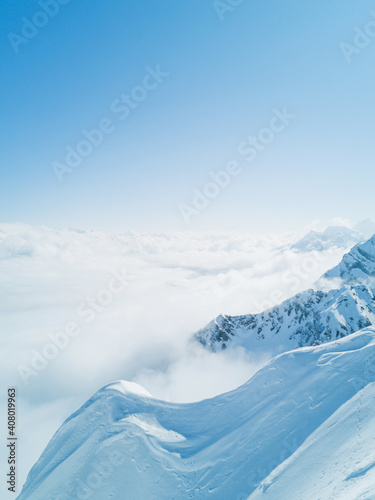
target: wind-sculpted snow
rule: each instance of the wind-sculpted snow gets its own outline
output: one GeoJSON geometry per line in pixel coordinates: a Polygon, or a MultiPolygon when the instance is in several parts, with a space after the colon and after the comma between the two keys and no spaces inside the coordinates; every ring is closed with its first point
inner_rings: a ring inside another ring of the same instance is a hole
{"type": "Polygon", "coordinates": [[[355,247],[344,256],[340,264],[325,274],[316,285],[325,289],[329,283],[332,289],[327,292],[320,290],[308,290],[299,294],[277,306],[262,313],[237,316],[221,315],[198,332],[195,337],[201,344],[213,351],[217,351],[232,346],[241,346],[250,351],[265,351],[274,355],[289,349],[326,342],[343,337],[375,323],[375,236],[368,241],[355,247]],[[333,288],[338,282],[343,285],[338,289],[333,288]]]}
{"type": "MultiPolygon", "coordinates": [[[[298,455],[308,461],[308,447],[318,446],[327,434],[327,426],[332,424],[336,437],[341,428],[346,430],[341,439],[331,439],[321,461],[314,454],[303,471],[303,481],[319,490],[319,495],[311,496],[310,490],[303,490],[296,496],[291,482],[287,496],[271,494],[270,498],[324,499],[329,497],[318,487],[323,464],[333,474],[334,462],[345,439],[345,455],[340,457],[340,464],[345,463],[346,482],[341,485],[341,493],[368,480],[365,455],[357,465],[355,460],[366,437],[374,442],[368,419],[373,416],[374,391],[369,398],[361,396],[361,390],[374,380],[375,330],[369,329],[328,344],[287,352],[275,358],[238,389],[209,400],[188,404],[176,404],[155,399],[136,384],[118,382],[104,387],[62,425],[30,473],[19,500],[72,500],[77,499],[112,500],[180,500],[185,499],[240,500],[264,490],[277,491],[277,485],[290,470],[293,479],[298,455]],[[353,415],[352,400],[356,406],[359,398],[368,418],[363,426],[353,415]],[[336,421],[341,413],[344,419],[342,425],[336,421]],[[351,417],[353,425],[347,425],[351,417]]],[[[358,498],[341,495],[328,498],[358,498]]],[[[375,495],[375,487],[372,482],[371,493],[375,495]]]]}

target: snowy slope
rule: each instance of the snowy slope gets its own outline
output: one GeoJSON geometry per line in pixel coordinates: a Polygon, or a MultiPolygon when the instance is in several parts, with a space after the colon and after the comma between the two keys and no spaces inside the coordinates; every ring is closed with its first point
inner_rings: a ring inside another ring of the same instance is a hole
{"type": "Polygon", "coordinates": [[[326,250],[336,246],[348,249],[360,242],[363,242],[366,238],[362,233],[343,226],[331,226],[322,232],[311,231],[296,243],[292,247],[292,248],[301,252],[320,251],[326,250]]]}
{"type": "Polygon", "coordinates": [[[329,285],[332,289],[327,292],[320,290],[308,290],[295,296],[279,305],[262,313],[237,316],[227,316],[221,315],[198,332],[194,338],[214,352],[232,346],[241,346],[251,351],[263,350],[274,355],[289,349],[330,341],[352,333],[375,323],[375,236],[366,242],[356,246],[344,256],[340,264],[325,274],[317,284],[318,288],[329,285]]]}
{"type": "Polygon", "coordinates": [[[278,500],[282,499],[295,500],[307,499],[306,491],[312,499],[328,500],[333,499],[373,500],[375,496],[375,437],[374,433],[375,423],[375,383],[370,383],[329,417],[303,444],[296,453],[272,472],[249,498],[249,500],[278,500]]]}
{"type": "Polygon", "coordinates": [[[375,236],[374,236],[362,244],[356,245],[349,253],[345,254],[341,262],[331,270],[324,274],[323,278],[330,280],[340,278],[345,284],[351,284],[364,283],[371,286],[374,285],[375,279],[375,236]]]}
{"type": "Polygon", "coordinates": [[[328,344],[297,350],[280,355],[253,376],[246,384],[229,393],[193,404],[175,404],[155,399],[137,385],[119,382],[104,387],[64,423],[30,473],[19,500],[68,500],[87,498],[95,500],[178,500],[187,499],[236,500],[259,497],[259,485],[265,480],[271,498],[308,500],[327,499],[358,499],[356,492],[367,491],[367,499],[375,498],[375,483],[371,483],[373,451],[368,458],[363,453],[373,447],[374,387],[369,386],[365,393],[360,390],[375,380],[373,366],[375,359],[375,330],[368,329],[328,344]],[[328,496],[323,490],[324,484],[332,481],[340,487],[336,495],[328,496]],[[360,403],[364,423],[356,417],[355,410],[360,403]],[[335,477],[336,461],[339,465],[339,477],[335,477]],[[324,451],[321,463],[316,454],[324,451]],[[303,473],[304,487],[297,475],[303,473]],[[326,439],[329,449],[322,447],[326,439]]]}

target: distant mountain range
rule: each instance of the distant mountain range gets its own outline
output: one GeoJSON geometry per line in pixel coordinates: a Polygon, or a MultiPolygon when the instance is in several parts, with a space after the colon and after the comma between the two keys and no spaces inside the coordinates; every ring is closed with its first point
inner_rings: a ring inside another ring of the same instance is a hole
{"type": "Polygon", "coordinates": [[[365,243],[356,245],[350,252],[345,255],[339,265],[327,272],[318,282],[315,290],[310,289],[295,296],[279,305],[261,313],[238,316],[221,315],[195,334],[195,339],[213,352],[234,346],[240,346],[250,351],[266,351],[273,355],[278,354],[286,350],[326,342],[343,337],[371,325],[375,325],[375,235],[365,243]],[[326,292],[327,287],[332,289],[326,292]]]}
{"type": "MultiPolygon", "coordinates": [[[[363,233],[343,226],[332,226],[321,232],[311,231],[291,247],[293,249],[301,252],[318,251],[323,251],[335,246],[345,248],[349,248],[358,243],[365,241],[367,238],[363,233]]],[[[375,228],[373,233],[375,235],[375,228]]]]}
{"type": "Polygon", "coordinates": [[[311,231],[298,241],[291,246],[291,248],[299,252],[322,251],[327,250],[333,247],[348,249],[354,246],[354,245],[365,241],[375,234],[375,224],[371,219],[367,219],[360,222],[351,229],[344,226],[331,226],[322,232],[311,231]]]}

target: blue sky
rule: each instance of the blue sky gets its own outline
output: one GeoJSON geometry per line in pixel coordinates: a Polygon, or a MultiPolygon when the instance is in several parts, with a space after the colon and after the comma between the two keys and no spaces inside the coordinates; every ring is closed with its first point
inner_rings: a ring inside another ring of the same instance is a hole
{"type": "Polygon", "coordinates": [[[30,20],[42,10],[37,1],[4,0],[0,26],[2,121],[0,212],[2,221],[62,227],[159,231],[171,229],[198,229],[264,231],[302,228],[316,218],[325,221],[338,216],[356,220],[374,216],[373,193],[375,174],[373,163],[375,37],[353,55],[349,65],[340,47],[341,42],[353,43],[356,25],[362,29],[374,18],[372,2],[331,1],[301,2],[297,0],[245,0],[219,16],[212,0],[166,1],[70,0],[25,43],[19,43],[16,54],[8,34],[21,35],[25,17],[30,20]],[[181,202],[191,206],[194,188],[201,189],[210,181],[209,172],[222,170],[231,159],[241,163],[242,172],[187,225],[180,213],[181,202]],[[82,130],[95,128],[103,119],[110,118],[115,129],[72,172],[65,174],[59,183],[51,165],[55,161],[64,163],[68,144],[74,148],[83,139],[82,130]],[[296,117],[251,164],[237,154],[237,145],[269,124],[274,108],[281,109],[286,106],[296,117]],[[137,105],[123,121],[111,109],[112,103],[141,84],[148,68],[158,68],[169,75],[137,105]]]}

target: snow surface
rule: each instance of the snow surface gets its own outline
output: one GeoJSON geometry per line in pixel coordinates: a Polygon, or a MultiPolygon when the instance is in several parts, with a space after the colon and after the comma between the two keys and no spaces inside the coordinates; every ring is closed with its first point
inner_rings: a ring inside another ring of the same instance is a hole
{"type": "Polygon", "coordinates": [[[374,236],[364,243],[356,245],[349,253],[345,254],[341,262],[331,270],[324,274],[323,278],[328,280],[333,279],[339,279],[348,284],[352,284],[365,283],[370,286],[375,284],[375,236],[374,236]]]}
{"type": "Polygon", "coordinates": [[[249,500],[277,500],[281,499],[296,500],[307,498],[307,491],[310,499],[371,500],[375,498],[375,437],[374,433],[375,423],[375,383],[370,383],[336,411],[314,432],[306,440],[300,448],[287,460],[272,472],[249,498],[249,500]]]}
{"type": "Polygon", "coordinates": [[[19,500],[66,500],[89,498],[96,500],[164,500],[196,499],[233,500],[266,498],[279,499],[319,500],[375,499],[374,465],[375,337],[375,329],[369,328],[336,341],[315,347],[307,347],[285,353],[273,359],[244,385],[233,391],[208,400],[189,404],[175,404],[152,398],[138,386],[120,382],[108,385],[99,391],[81,408],[67,420],[55,435],[29,475],[19,500]]]}

